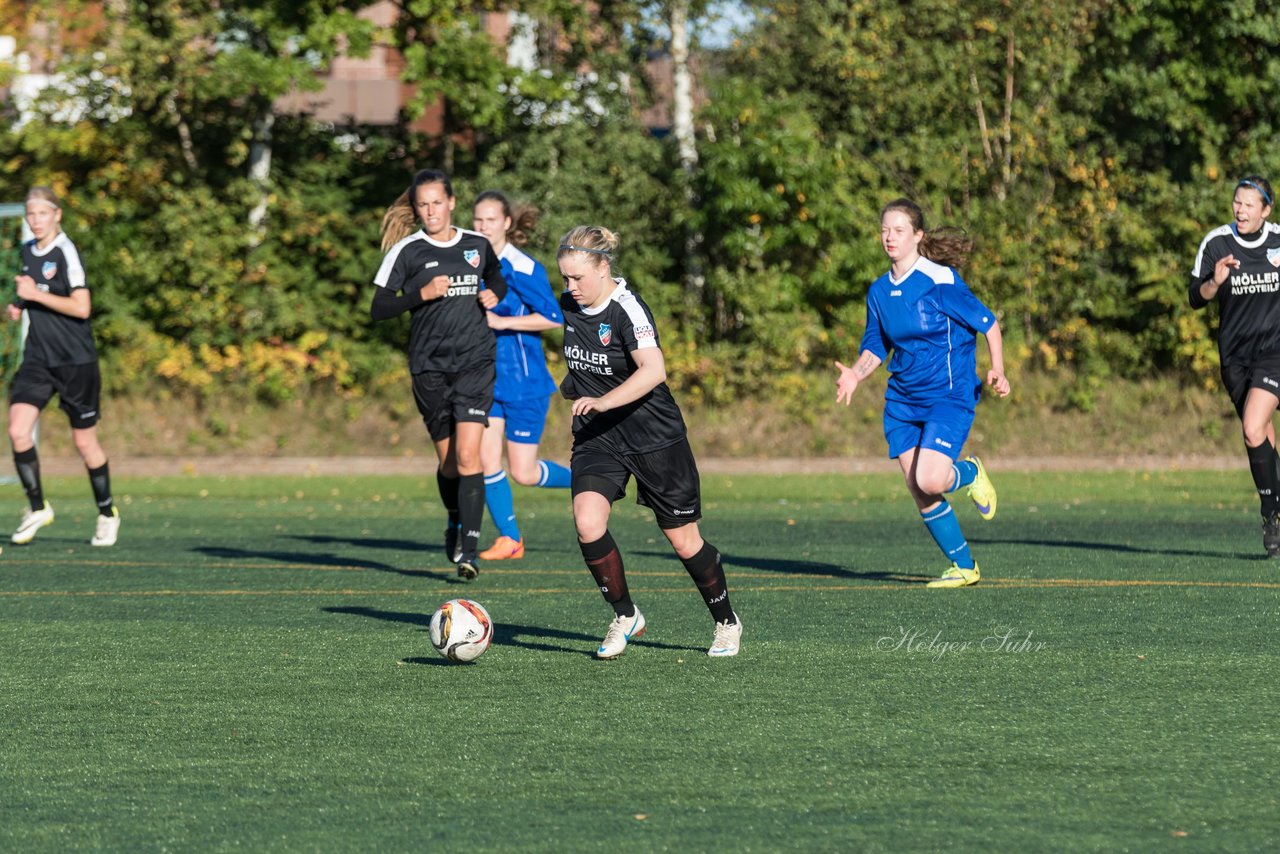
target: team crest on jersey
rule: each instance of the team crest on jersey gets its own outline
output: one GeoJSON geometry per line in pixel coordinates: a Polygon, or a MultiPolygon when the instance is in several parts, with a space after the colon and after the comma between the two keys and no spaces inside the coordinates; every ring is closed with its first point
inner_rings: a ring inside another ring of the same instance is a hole
{"type": "Polygon", "coordinates": [[[464,250],[463,255],[465,260],[473,267],[478,268],[480,261],[480,253],[476,250],[464,250]]]}
{"type": "Polygon", "coordinates": [[[599,339],[602,345],[608,346],[612,339],[612,332],[611,325],[602,323],[599,327],[598,331],[599,339]]]}
{"type": "Polygon", "coordinates": [[[1280,267],[1280,248],[1269,249],[1269,248],[1266,253],[1268,259],[1273,266],[1280,267]]]}
{"type": "Polygon", "coordinates": [[[57,274],[58,268],[57,263],[53,261],[48,261],[43,263],[41,273],[46,280],[51,279],[57,274]]]}

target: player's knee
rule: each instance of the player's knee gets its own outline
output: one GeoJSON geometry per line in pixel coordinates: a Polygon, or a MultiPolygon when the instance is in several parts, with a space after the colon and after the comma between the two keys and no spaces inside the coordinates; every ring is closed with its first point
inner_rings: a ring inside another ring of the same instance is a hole
{"type": "Polygon", "coordinates": [[[1258,447],[1268,440],[1267,423],[1255,425],[1249,424],[1243,424],[1243,437],[1245,442],[1248,447],[1258,447]]]}
{"type": "Polygon", "coordinates": [[[524,486],[537,486],[540,480],[541,474],[536,463],[529,466],[511,464],[509,460],[509,467],[508,475],[518,484],[524,486]]]}

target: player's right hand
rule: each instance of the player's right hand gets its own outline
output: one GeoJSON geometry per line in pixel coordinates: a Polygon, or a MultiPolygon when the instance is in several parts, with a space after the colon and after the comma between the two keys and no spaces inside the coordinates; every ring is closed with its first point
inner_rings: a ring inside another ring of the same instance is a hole
{"type": "Polygon", "coordinates": [[[427,301],[437,299],[444,297],[448,290],[450,285],[449,276],[441,275],[437,275],[421,288],[421,296],[423,301],[427,301]]]}
{"type": "Polygon", "coordinates": [[[22,309],[11,303],[7,305],[7,312],[11,321],[18,321],[21,319],[22,309]]]}
{"type": "Polygon", "coordinates": [[[852,397],[858,386],[858,381],[853,368],[846,366],[837,360],[834,364],[841,373],[837,381],[837,404],[842,402],[847,406],[851,405],[852,397]]]}

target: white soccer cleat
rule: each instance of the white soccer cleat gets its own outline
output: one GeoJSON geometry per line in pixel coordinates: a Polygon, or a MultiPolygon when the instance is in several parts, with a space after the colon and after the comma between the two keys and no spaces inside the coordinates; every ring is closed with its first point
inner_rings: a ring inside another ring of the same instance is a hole
{"type": "Polygon", "coordinates": [[[624,652],[630,640],[641,636],[646,628],[646,621],[637,607],[633,616],[617,616],[611,622],[605,636],[595,654],[598,659],[606,660],[616,658],[624,652]]]}
{"type": "Polygon", "coordinates": [[[713,642],[707,653],[710,657],[728,657],[737,655],[739,651],[742,632],[742,624],[735,612],[734,617],[735,623],[724,622],[716,623],[713,642]]]}
{"type": "Polygon", "coordinates": [[[32,541],[38,530],[54,521],[54,510],[46,500],[41,510],[35,511],[25,509],[19,526],[12,536],[11,541],[16,544],[26,544],[32,541]]]}
{"type": "Polygon", "coordinates": [[[117,507],[113,507],[111,517],[98,514],[95,533],[91,540],[91,546],[114,546],[117,541],[121,521],[117,507]]]}

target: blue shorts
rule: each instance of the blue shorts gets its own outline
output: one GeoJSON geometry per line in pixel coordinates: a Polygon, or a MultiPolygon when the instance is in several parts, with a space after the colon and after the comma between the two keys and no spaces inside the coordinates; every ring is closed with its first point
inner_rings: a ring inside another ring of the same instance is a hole
{"type": "Polygon", "coordinates": [[[889,447],[889,457],[895,459],[913,448],[929,449],[942,453],[955,460],[959,458],[975,417],[975,409],[960,402],[945,399],[929,405],[918,405],[886,400],[883,420],[885,437],[889,447]]]}
{"type": "Polygon", "coordinates": [[[539,444],[544,427],[551,396],[509,401],[495,401],[489,411],[489,418],[505,419],[504,430],[506,441],[523,444],[539,444]]]}

